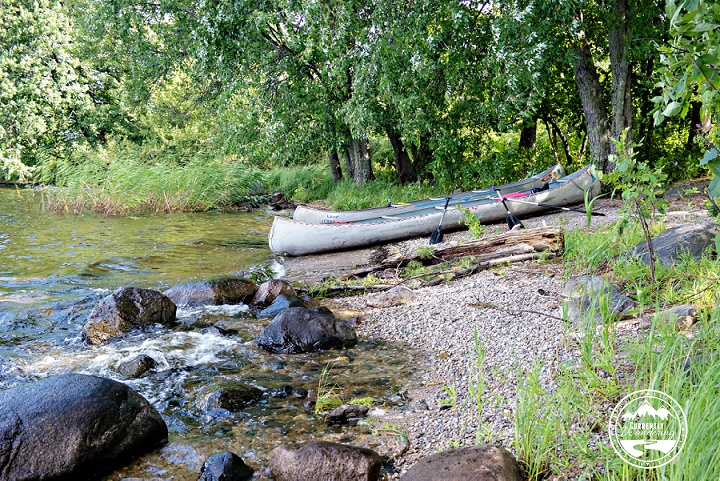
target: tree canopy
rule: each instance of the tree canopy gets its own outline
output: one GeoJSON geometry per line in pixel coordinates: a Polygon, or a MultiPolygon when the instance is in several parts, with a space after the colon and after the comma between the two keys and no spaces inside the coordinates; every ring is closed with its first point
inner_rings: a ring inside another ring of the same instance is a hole
{"type": "Polygon", "coordinates": [[[334,0],[299,2],[292,0],[173,0],[154,2],[78,0],[73,5],[52,0],[13,0],[2,4],[2,43],[9,46],[0,55],[0,152],[4,177],[27,177],[39,165],[51,180],[53,159],[71,156],[80,148],[95,148],[118,139],[174,155],[179,163],[189,155],[269,168],[280,165],[326,162],[335,179],[346,176],[360,183],[373,178],[373,168],[392,168],[398,182],[431,181],[451,185],[470,179],[475,169],[499,169],[498,164],[522,164],[527,171],[554,161],[547,153],[571,166],[591,162],[608,171],[615,140],[626,130],[628,142],[645,137],[640,157],[676,164],[682,151],[671,137],[692,136],[693,101],[700,104],[700,116],[706,120],[716,101],[717,53],[705,45],[717,45],[717,5],[699,0],[663,5],[654,0],[561,0],[553,3],[518,0],[442,2],[437,0],[334,0]],[[388,143],[389,158],[373,161],[369,138],[388,143]],[[549,150],[536,151],[538,131],[546,139],[549,150]]]}

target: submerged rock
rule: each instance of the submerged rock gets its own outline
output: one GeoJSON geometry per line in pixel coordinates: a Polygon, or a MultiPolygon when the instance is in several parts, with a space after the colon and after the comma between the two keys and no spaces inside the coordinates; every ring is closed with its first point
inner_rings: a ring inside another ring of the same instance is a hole
{"type": "Polygon", "coordinates": [[[257,285],[253,282],[249,280],[241,278],[228,278],[206,282],[192,283],[178,285],[164,292],[175,304],[190,307],[196,307],[212,305],[222,305],[249,304],[252,300],[257,290],[257,285]]]}
{"type": "Polygon", "coordinates": [[[297,296],[297,293],[293,286],[287,281],[279,279],[273,279],[261,284],[254,296],[253,300],[253,304],[262,307],[272,304],[278,296],[282,295],[293,296],[297,296]]]}
{"type": "Polygon", "coordinates": [[[515,458],[504,448],[491,445],[481,445],[450,450],[423,458],[412,466],[400,479],[410,481],[523,481],[519,464],[515,458]]]}
{"type": "Polygon", "coordinates": [[[196,405],[202,410],[207,412],[222,409],[230,411],[238,411],[261,398],[263,394],[262,390],[246,384],[237,382],[227,382],[214,386],[209,386],[201,390],[196,401],[196,405]]]}
{"type": "Polygon", "coordinates": [[[97,345],[105,343],[135,328],[141,328],[159,324],[170,326],[176,322],[176,306],[170,299],[158,291],[132,287],[120,288],[112,294],[102,299],[90,314],[84,326],[83,339],[90,344],[97,345]]]}
{"type": "Polygon", "coordinates": [[[299,307],[294,307],[286,310],[277,315],[271,323],[257,337],[258,346],[270,352],[301,353],[329,349],[340,349],[354,346],[357,342],[357,335],[353,327],[346,322],[326,313],[299,307]]]}
{"type": "Polygon", "coordinates": [[[230,452],[223,452],[209,457],[204,463],[197,481],[250,481],[253,477],[254,469],[249,466],[238,456],[230,452]]]}
{"type": "Polygon", "coordinates": [[[167,440],[168,433],[166,425],[159,413],[139,394],[124,384],[106,378],[77,374],[64,374],[0,392],[0,479],[20,480],[60,478],[67,479],[90,479],[152,449],[167,440]]]}
{"type": "Polygon", "coordinates": [[[321,480],[326,481],[374,481],[380,478],[382,467],[382,460],[379,454],[370,449],[323,441],[314,441],[302,446],[279,446],[270,453],[269,463],[272,474],[277,481],[321,480]]]}

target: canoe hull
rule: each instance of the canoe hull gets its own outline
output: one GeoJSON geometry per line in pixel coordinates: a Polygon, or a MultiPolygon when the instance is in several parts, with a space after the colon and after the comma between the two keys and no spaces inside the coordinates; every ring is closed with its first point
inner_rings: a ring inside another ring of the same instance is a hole
{"type": "MultiPolygon", "coordinates": [[[[410,216],[395,220],[375,219],[357,222],[322,224],[304,222],[282,217],[275,217],[269,236],[269,245],[273,252],[296,256],[351,249],[386,243],[409,238],[429,235],[438,227],[443,211],[434,209],[432,213],[410,216]]],[[[587,191],[592,198],[600,191],[600,182],[586,168],[564,178],[562,184],[557,187],[521,198],[525,201],[561,206],[577,205],[583,202],[587,191]]],[[[463,208],[468,210],[484,224],[490,224],[504,221],[507,214],[503,205],[495,199],[483,199],[464,204],[463,208]]],[[[464,228],[464,214],[456,208],[448,208],[442,223],[443,230],[447,232],[464,228]]],[[[552,209],[540,206],[511,202],[507,203],[513,215],[522,218],[552,209]]]]}
{"type": "MultiPolygon", "coordinates": [[[[455,200],[466,202],[473,199],[478,200],[491,198],[497,195],[490,189],[486,189],[486,193],[482,191],[472,192],[462,192],[435,199],[424,199],[401,205],[379,207],[352,211],[332,211],[312,208],[305,206],[299,206],[295,209],[292,219],[299,221],[313,224],[318,223],[353,222],[387,216],[407,215],[416,212],[417,214],[428,213],[437,206],[442,207],[447,197],[451,197],[451,203],[455,200]]],[[[555,166],[531,177],[509,184],[496,187],[503,194],[510,193],[533,188],[565,176],[564,170],[560,164],[556,164],[555,166]]]]}

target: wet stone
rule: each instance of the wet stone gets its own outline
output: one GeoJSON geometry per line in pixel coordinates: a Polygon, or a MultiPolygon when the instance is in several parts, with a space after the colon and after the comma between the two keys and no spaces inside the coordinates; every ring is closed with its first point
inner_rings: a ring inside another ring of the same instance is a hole
{"type": "Polygon", "coordinates": [[[264,318],[273,317],[285,310],[292,307],[306,307],[305,303],[298,297],[294,295],[281,294],[275,298],[271,305],[258,313],[258,317],[264,318]]]}
{"type": "Polygon", "coordinates": [[[223,452],[209,457],[204,463],[199,476],[198,481],[250,481],[253,477],[254,469],[249,466],[238,456],[230,452],[223,452]]]}
{"type": "Polygon", "coordinates": [[[145,354],[141,354],[127,360],[122,361],[118,366],[117,369],[120,374],[127,378],[137,378],[149,371],[157,366],[157,362],[151,357],[145,354]]]}
{"type": "Polygon", "coordinates": [[[238,411],[260,399],[263,395],[263,391],[253,386],[242,383],[234,383],[230,382],[217,386],[210,386],[202,390],[198,395],[197,404],[198,408],[206,412],[222,409],[233,412],[238,411]]]}

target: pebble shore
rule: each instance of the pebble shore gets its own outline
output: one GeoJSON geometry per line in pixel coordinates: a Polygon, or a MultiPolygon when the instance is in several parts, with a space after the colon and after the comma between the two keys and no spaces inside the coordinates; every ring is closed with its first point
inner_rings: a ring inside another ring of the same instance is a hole
{"type": "MultiPolygon", "coordinates": [[[[514,411],[517,380],[533,369],[539,368],[542,387],[551,390],[560,363],[566,363],[581,356],[572,339],[572,327],[562,320],[561,291],[565,283],[561,259],[519,263],[478,273],[469,277],[436,286],[416,289],[414,300],[398,307],[372,308],[367,305],[367,295],[334,300],[336,308],[362,312],[361,322],[357,327],[358,335],[365,339],[402,345],[425,352],[427,357],[427,371],[421,378],[410,380],[404,408],[389,410],[381,421],[402,427],[408,435],[409,449],[394,462],[398,470],[390,479],[396,479],[420,458],[455,447],[475,444],[478,434],[483,441],[502,445],[513,451],[514,411]],[[476,382],[478,373],[484,386],[480,430],[475,403],[467,402],[470,395],[469,382],[476,382]],[[474,350],[474,334],[476,330],[483,357],[479,370],[474,350]],[[452,388],[457,394],[454,408],[446,406],[450,397],[446,388],[452,388]]],[[[563,212],[522,221],[527,228],[560,226],[565,229],[588,228],[586,215],[563,212]]],[[[591,230],[617,220],[618,201],[599,199],[593,207],[606,215],[592,218],[591,230]]],[[[685,212],[678,204],[666,221],[681,223],[704,213],[698,208],[685,212]]],[[[390,252],[410,252],[418,245],[426,245],[426,238],[390,246],[390,252]]],[[[470,236],[466,231],[445,236],[444,244],[458,243],[470,236]]],[[[394,448],[379,443],[375,447],[381,454],[389,456],[394,448]]],[[[488,226],[488,233],[507,230],[504,226],[488,226]]]]}

